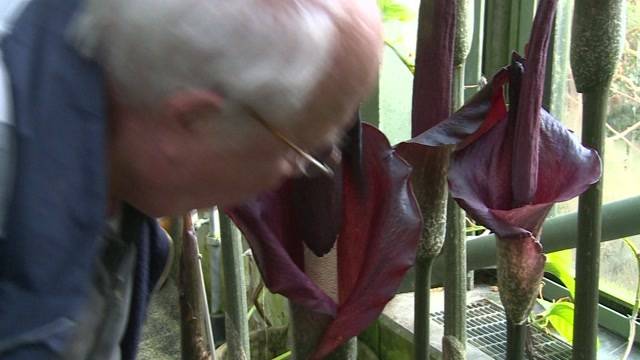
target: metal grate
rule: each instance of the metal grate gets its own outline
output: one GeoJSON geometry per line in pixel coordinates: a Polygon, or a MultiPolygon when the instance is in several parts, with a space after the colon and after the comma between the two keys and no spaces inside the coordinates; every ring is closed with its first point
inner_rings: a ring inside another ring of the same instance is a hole
{"type": "MultiPolygon", "coordinates": [[[[467,331],[468,343],[482,351],[494,359],[505,359],[506,353],[506,319],[502,308],[498,305],[486,299],[482,299],[472,303],[467,306],[467,331]]],[[[533,340],[534,354],[534,359],[538,360],[564,360],[571,359],[571,348],[568,344],[557,338],[531,325],[530,329],[533,340]]],[[[431,314],[433,320],[444,326],[444,311],[431,314]]]]}

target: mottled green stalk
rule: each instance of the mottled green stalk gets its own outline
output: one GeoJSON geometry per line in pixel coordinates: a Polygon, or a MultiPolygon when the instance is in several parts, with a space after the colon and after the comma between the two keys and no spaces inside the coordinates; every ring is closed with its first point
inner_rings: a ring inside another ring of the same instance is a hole
{"type": "Polygon", "coordinates": [[[452,336],[443,336],[443,360],[466,360],[465,351],[465,347],[456,337],[452,336]]]}
{"type": "Polygon", "coordinates": [[[527,332],[527,328],[528,324],[517,324],[507,319],[507,360],[525,360],[525,355],[524,351],[525,347],[527,332]]]}
{"type": "MultiPolygon", "coordinates": [[[[464,226],[464,213],[449,195],[447,203],[447,218],[444,251],[448,269],[445,281],[445,325],[444,334],[456,338],[458,343],[462,346],[463,354],[466,340],[466,275],[465,231],[464,226]]],[[[456,10],[456,35],[455,42],[452,105],[454,111],[464,104],[464,76],[465,62],[470,50],[473,30],[474,0],[458,0],[456,10]]],[[[443,347],[445,341],[443,337],[443,347]]]]}
{"type": "Polygon", "coordinates": [[[186,214],[183,219],[182,252],[180,258],[180,280],[179,284],[180,296],[181,330],[182,357],[186,359],[203,360],[215,359],[214,343],[213,339],[201,265],[197,239],[191,219],[191,214],[186,214]]]}
{"type": "MultiPolygon", "coordinates": [[[[301,306],[290,303],[290,322],[292,341],[292,360],[307,360],[310,356],[320,341],[325,330],[332,319],[330,316],[313,312],[301,306]]],[[[357,338],[352,338],[329,355],[322,360],[357,360],[357,338]]]]}
{"type": "Polygon", "coordinates": [[[247,309],[246,286],[242,256],[242,244],[240,234],[231,221],[226,215],[220,213],[220,220],[221,244],[223,267],[224,294],[225,314],[225,325],[227,344],[228,358],[241,360],[250,359],[249,330],[248,326],[247,309]]]}
{"type": "Polygon", "coordinates": [[[444,283],[445,289],[445,301],[444,305],[445,317],[444,332],[445,336],[450,336],[455,337],[464,349],[466,341],[466,293],[467,289],[466,282],[467,273],[466,266],[466,249],[465,244],[464,213],[450,196],[447,205],[447,219],[446,236],[444,248],[445,259],[447,270],[444,283]]]}
{"type": "MultiPolygon", "coordinates": [[[[585,146],[595,149],[604,160],[605,123],[607,111],[608,89],[621,53],[624,30],[625,0],[577,0],[575,4],[571,53],[571,63],[577,90],[583,94],[583,118],[582,141],[585,146]]],[[[600,247],[602,224],[601,214],[602,204],[602,178],[580,197],[578,213],[578,239],[576,259],[576,290],[573,359],[597,359],[597,338],[599,287],[598,289],[599,273],[600,247]]]]}
{"type": "MultiPolygon", "coordinates": [[[[417,136],[450,116],[451,109],[452,79],[455,41],[456,0],[422,0],[420,4],[418,27],[418,36],[412,105],[412,136],[417,136]]],[[[416,256],[416,266],[414,336],[415,353],[418,360],[427,360],[429,355],[429,296],[431,268],[434,259],[441,251],[445,236],[447,191],[446,178],[451,148],[444,146],[412,152],[409,145],[405,144],[409,161],[413,165],[412,181],[415,194],[423,216],[423,229],[416,256]]]]}
{"type": "Polygon", "coordinates": [[[430,347],[429,339],[430,329],[430,298],[431,276],[433,257],[417,257],[415,266],[416,278],[415,296],[414,334],[415,360],[425,360],[429,359],[430,347]]]}

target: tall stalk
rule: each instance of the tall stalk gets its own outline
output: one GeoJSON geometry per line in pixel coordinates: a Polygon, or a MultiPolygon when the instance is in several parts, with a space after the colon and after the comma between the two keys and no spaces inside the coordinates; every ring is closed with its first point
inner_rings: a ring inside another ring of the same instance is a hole
{"type": "Polygon", "coordinates": [[[206,360],[215,359],[215,348],[212,331],[201,264],[201,256],[198,249],[198,243],[191,217],[191,212],[183,217],[182,250],[180,258],[180,295],[182,355],[183,359],[206,360]]]}
{"type": "MultiPolygon", "coordinates": [[[[416,265],[414,335],[415,357],[419,360],[429,359],[429,301],[431,270],[434,258],[441,252],[445,234],[447,193],[446,176],[451,148],[447,146],[436,147],[425,151],[418,151],[411,153],[411,144],[405,144],[405,149],[399,148],[400,152],[412,165],[414,169],[412,176],[415,194],[423,214],[423,230],[416,257],[416,265]]],[[[417,136],[447,118],[451,110],[451,80],[453,69],[453,53],[455,34],[455,17],[456,1],[446,0],[423,0],[420,5],[412,111],[412,136],[417,136]]]]}
{"type": "Polygon", "coordinates": [[[246,360],[250,359],[250,347],[247,308],[246,286],[242,256],[242,244],[240,234],[226,214],[220,213],[221,251],[222,249],[224,292],[225,322],[227,349],[230,359],[239,360],[246,360]]]}
{"type": "MultiPolygon", "coordinates": [[[[583,94],[583,113],[582,140],[583,144],[597,151],[603,159],[608,92],[615,68],[621,53],[624,30],[625,8],[625,0],[576,0],[575,5],[571,54],[571,63],[577,90],[583,94]]],[[[598,321],[600,244],[602,227],[601,211],[602,205],[602,179],[580,196],[578,214],[578,240],[576,258],[576,288],[573,354],[573,359],[597,359],[597,333],[598,321]]]]}
{"type": "MultiPolygon", "coordinates": [[[[333,318],[328,315],[310,311],[302,306],[290,302],[290,323],[293,340],[292,355],[293,360],[306,360],[312,356],[333,318]]],[[[337,303],[339,302],[338,275],[338,253],[336,244],[334,248],[322,257],[317,256],[308,250],[304,251],[304,260],[305,272],[313,282],[337,303]]],[[[355,336],[323,359],[328,360],[357,360],[357,340],[355,336]]]]}
{"type": "MultiPolygon", "coordinates": [[[[444,248],[445,260],[448,270],[445,276],[444,335],[455,337],[462,348],[463,354],[453,354],[449,351],[460,350],[460,347],[444,347],[444,341],[450,341],[443,338],[443,357],[447,359],[457,356],[464,356],[464,349],[466,341],[466,278],[467,274],[466,266],[464,211],[453,200],[450,195],[447,202],[446,232],[444,248]]],[[[452,104],[453,110],[457,110],[463,105],[465,96],[465,62],[470,50],[474,24],[474,0],[458,0],[456,10],[456,33],[453,62],[454,68],[453,79],[452,104]]]]}

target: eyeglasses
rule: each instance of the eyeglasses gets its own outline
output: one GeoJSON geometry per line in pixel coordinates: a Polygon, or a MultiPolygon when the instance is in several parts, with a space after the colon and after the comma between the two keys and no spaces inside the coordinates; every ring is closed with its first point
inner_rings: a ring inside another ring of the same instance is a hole
{"type": "Polygon", "coordinates": [[[334,171],[324,163],[305,151],[290,140],[267,122],[259,113],[249,106],[245,106],[245,109],[251,117],[261,124],[264,127],[272,134],[303,158],[317,170],[323,174],[331,177],[334,175],[334,171]]]}

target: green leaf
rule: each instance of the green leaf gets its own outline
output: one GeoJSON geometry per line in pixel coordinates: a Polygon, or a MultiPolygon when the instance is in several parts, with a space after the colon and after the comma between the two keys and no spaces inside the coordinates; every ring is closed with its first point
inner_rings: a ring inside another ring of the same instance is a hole
{"type": "Polygon", "coordinates": [[[378,0],[378,5],[381,10],[383,19],[384,22],[391,21],[396,21],[405,22],[413,20],[415,18],[415,14],[406,6],[396,2],[393,0],[378,0]]]}
{"type": "Polygon", "coordinates": [[[285,360],[290,358],[292,353],[291,351],[288,351],[272,359],[273,360],[285,360]]]}
{"type": "Polygon", "coordinates": [[[571,344],[573,340],[574,314],[574,304],[570,302],[556,302],[551,308],[547,316],[548,320],[556,331],[571,344]]]}
{"type": "Polygon", "coordinates": [[[557,277],[564,285],[568,290],[572,299],[575,299],[575,280],[571,273],[571,270],[573,266],[572,250],[564,250],[547,254],[547,260],[545,264],[545,272],[549,273],[557,277]]]}

